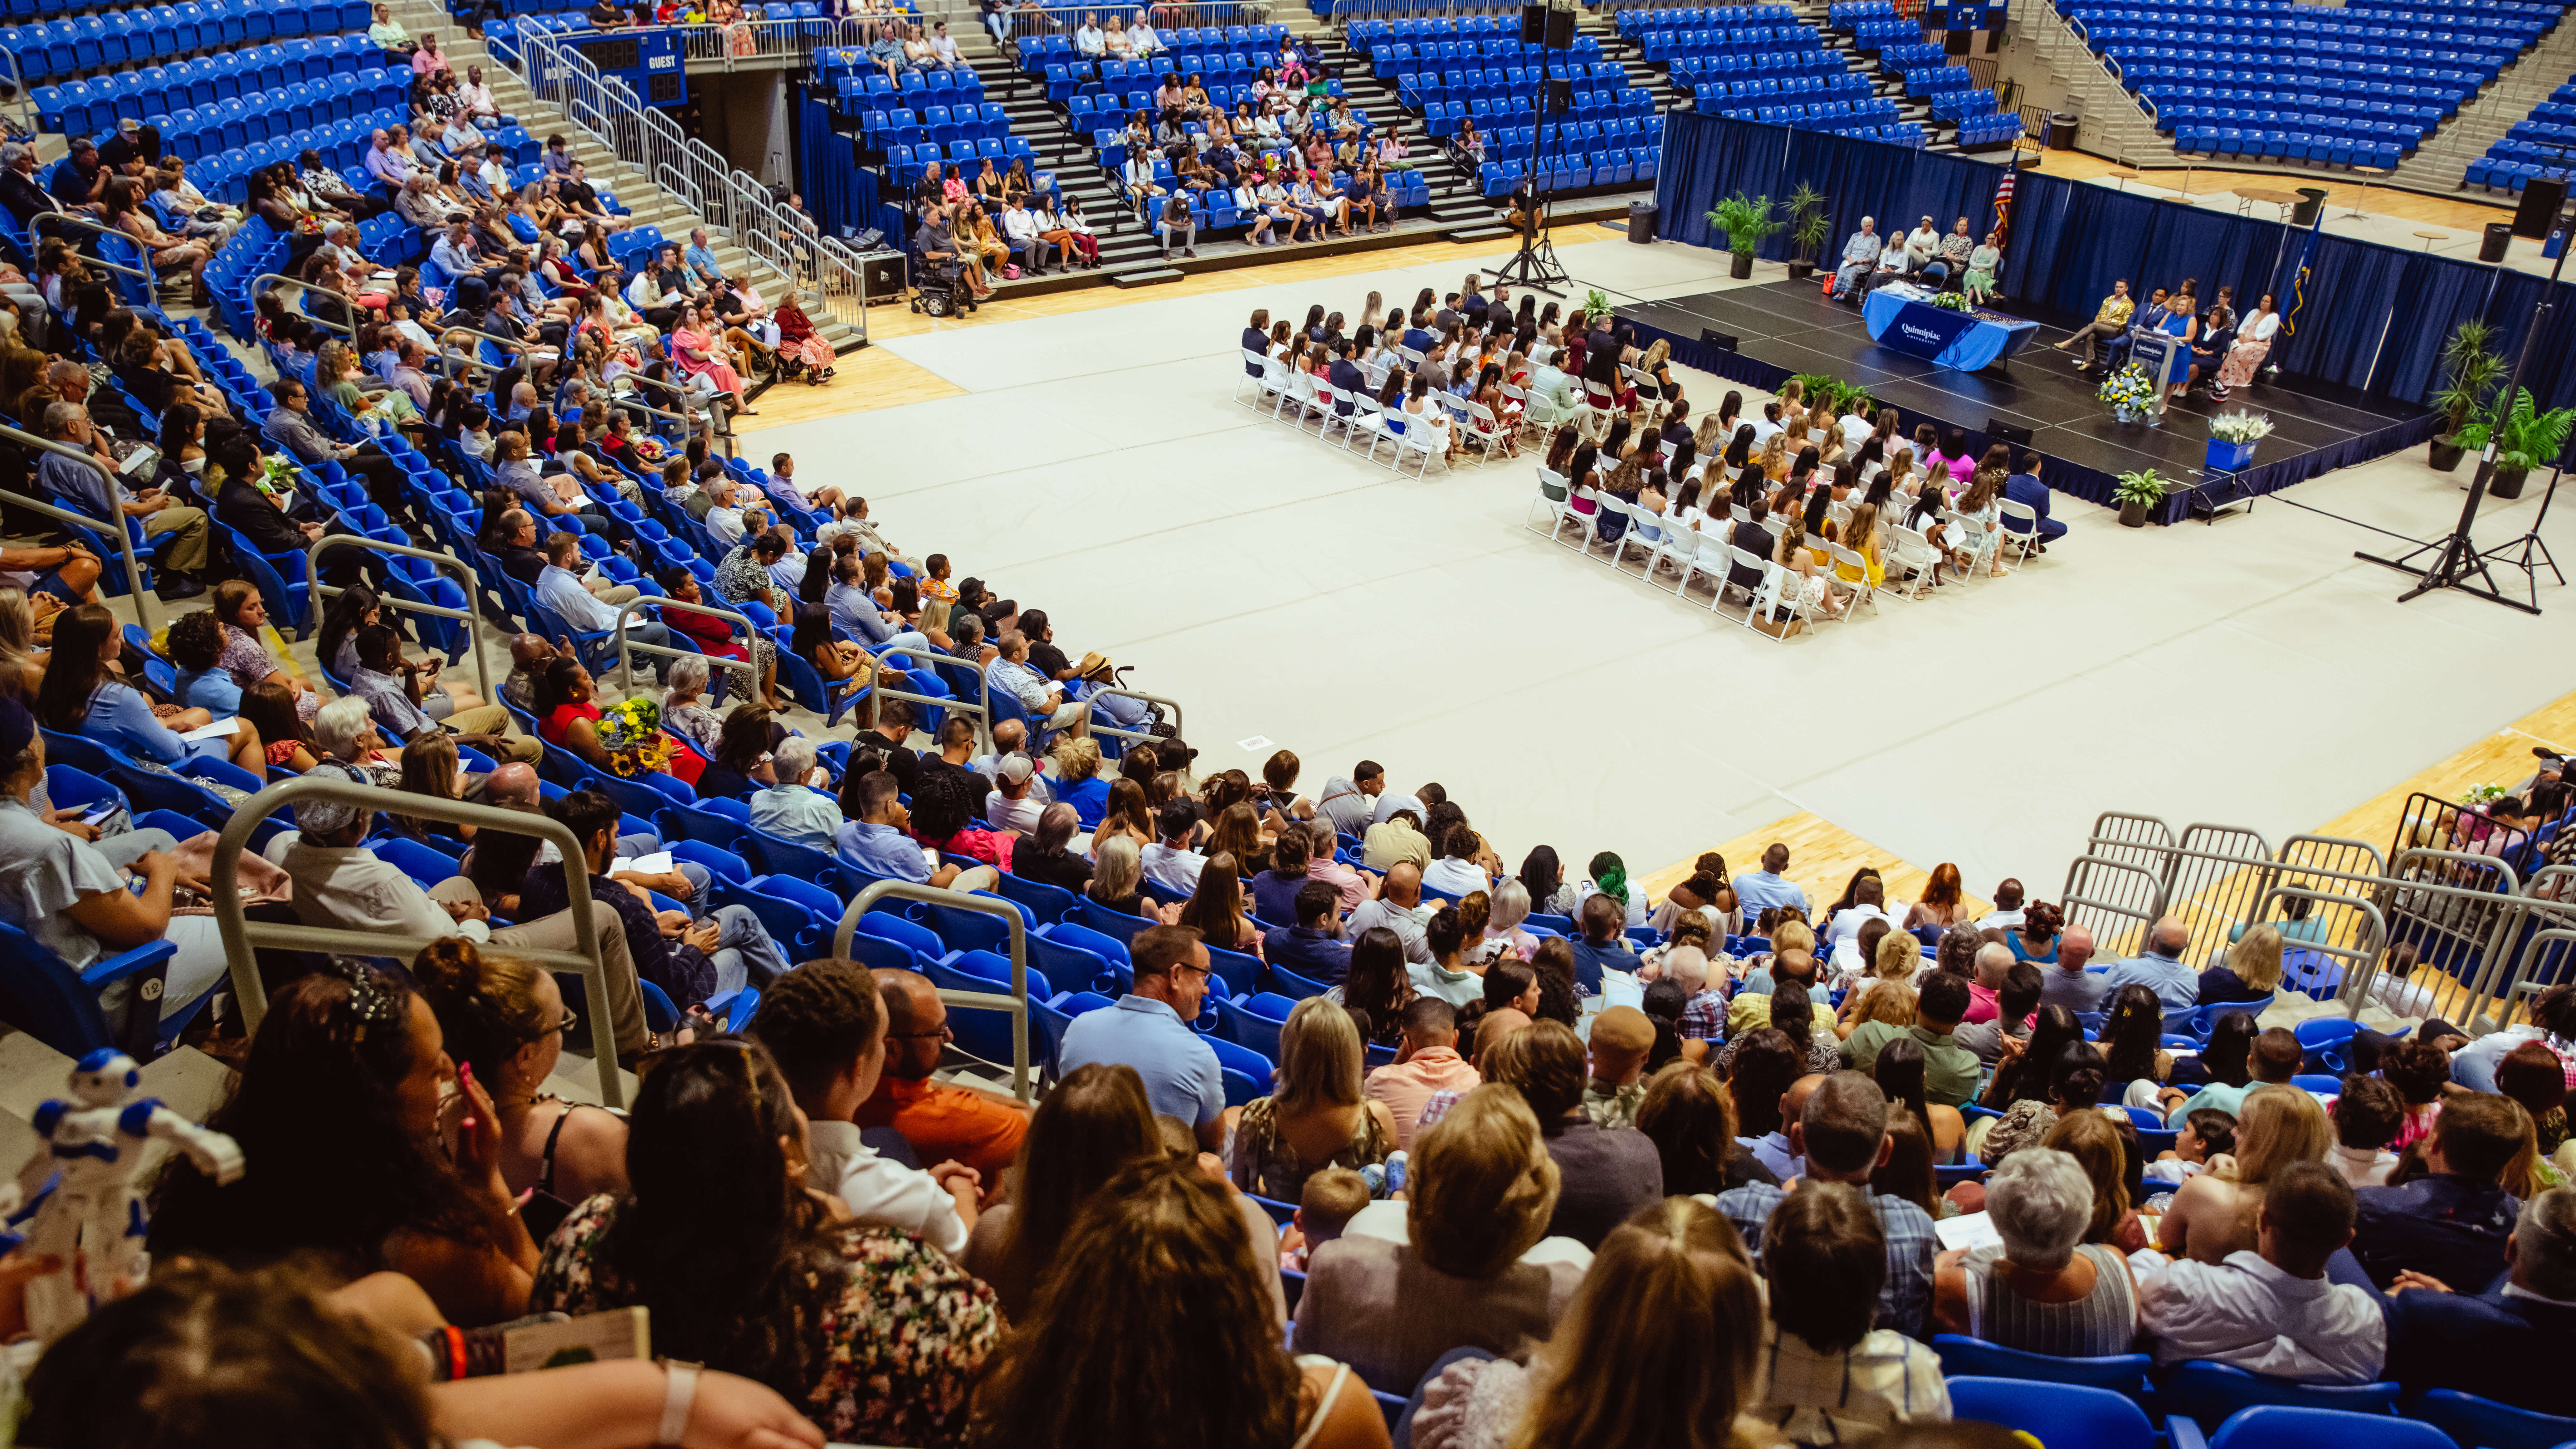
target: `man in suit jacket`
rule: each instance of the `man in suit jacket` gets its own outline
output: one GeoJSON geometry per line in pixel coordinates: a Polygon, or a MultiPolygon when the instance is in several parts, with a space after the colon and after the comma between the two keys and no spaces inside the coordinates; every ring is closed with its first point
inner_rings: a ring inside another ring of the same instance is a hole
{"type": "Polygon", "coordinates": [[[1350,400],[1353,394],[1366,389],[1366,375],[1356,362],[1358,347],[1356,340],[1345,340],[1341,343],[1338,356],[1328,370],[1328,381],[1337,392],[1336,409],[1345,418],[1354,414],[1355,404],[1350,400]]]}
{"type": "MultiPolygon", "coordinates": [[[[244,475],[227,476],[216,497],[213,512],[217,520],[241,534],[259,553],[272,555],[303,552],[327,532],[347,535],[356,532],[335,519],[329,524],[298,520],[244,475]]],[[[343,588],[357,581],[363,570],[380,596],[389,592],[382,565],[383,555],[360,549],[336,547],[322,555],[321,575],[324,582],[343,588]]],[[[298,498],[310,511],[309,494],[298,498]]]]}
{"type": "Polygon", "coordinates": [[[2561,1187],[2538,1194],[2522,1207],[2506,1247],[2507,1281],[2502,1287],[2484,1293],[2456,1292],[2422,1274],[2402,1273],[2387,1306],[2387,1359],[2384,1377],[2399,1381],[2409,1395],[2436,1388],[2451,1389],[2546,1413],[2563,1413],[2568,1399],[2560,1373],[2576,1349],[2576,1189],[2561,1187]]]}
{"type": "MultiPolygon", "coordinates": [[[[1247,327],[1242,335],[1242,347],[1245,352],[1266,356],[1269,349],[1269,334],[1270,316],[1267,309],[1257,309],[1251,313],[1247,327]]],[[[1267,369],[1246,359],[1245,370],[1248,376],[1263,377],[1267,369]]]]}
{"type": "MultiPolygon", "coordinates": [[[[1730,533],[1729,544],[1766,560],[1772,556],[1775,540],[1763,525],[1769,513],[1767,500],[1757,498],[1750,504],[1749,517],[1738,521],[1730,533]]],[[[1761,586],[1767,570],[1736,564],[1730,567],[1729,583],[1750,593],[1761,586]]]]}
{"type": "MultiPolygon", "coordinates": [[[[2067,533],[2067,526],[2050,517],[2050,489],[2039,479],[2040,455],[2026,451],[2020,455],[2017,469],[2007,477],[2003,491],[2007,499],[2031,508],[2037,515],[2038,550],[2045,553],[2047,545],[2067,533]]],[[[2004,527],[2016,532],[2011,519],[2004,519],[2004,527]]]]}

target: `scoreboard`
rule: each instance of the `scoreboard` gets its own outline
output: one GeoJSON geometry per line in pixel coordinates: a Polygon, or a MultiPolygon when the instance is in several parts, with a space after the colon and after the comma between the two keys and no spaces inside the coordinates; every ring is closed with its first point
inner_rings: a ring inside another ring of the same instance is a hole
{"type": "Polygon", "coordinates": [[[620,29],[586,38],[581,31],[560,36],[560,42],[578,51],[602,74],[616,76],[627,84],[644,104],[657,107],[676,107],[688,100],[680,32],[670,28],[620,29]]]}

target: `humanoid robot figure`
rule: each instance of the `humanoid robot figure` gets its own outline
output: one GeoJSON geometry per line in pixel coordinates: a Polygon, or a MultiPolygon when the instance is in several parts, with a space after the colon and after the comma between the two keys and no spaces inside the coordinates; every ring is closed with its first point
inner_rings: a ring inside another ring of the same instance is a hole
{"type": "Polygon", "coordinates": [[[24,1246],[29,1253],[61,1257],[64,1268],[29,1282],[26,1292],[27,1323],[41,1341],[50,1342],[82,1321],[94,1302],[111,1292],[119,1276],[140,1276],[145,1220],[133,1183],[147,1141],[156,1138],[170,1142],[221,1184],[238,1180],[244,1169],[243,1153],[233,1139],[190,1122],[155,1099],[136,1095],[141,1073],[133,1059],[111,1047],[81,1057],[68,1079],[74,1101],[48,1100],[34,1113],[33,1126],[49,1145],[24,1165],[14,1182],[0,1183],[0,1216],[13,1216],[29,1201],[36,1203],[24,1246]]]}

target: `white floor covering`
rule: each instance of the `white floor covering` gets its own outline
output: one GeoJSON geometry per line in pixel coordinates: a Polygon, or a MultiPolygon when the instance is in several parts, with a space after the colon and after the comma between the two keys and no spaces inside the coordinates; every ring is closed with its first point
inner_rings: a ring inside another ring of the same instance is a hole
{"type": "MultiPolygon", "coordinates": [[[[1918,864],[1955,860],[1976,884],[2012,873],[2053,886],[2102,809],[2256,826],[2276,841],[2328,818],[2567,690],[2576,597],[2546,587],[2539,619],[2454,593],[2396,605],[2405,578],[2352,557],[2393,540],[2273,499],[2212,526],[2122,530],[2107,510],[2061,498],[2071,534],[2013,578],[1955,586],[1782,645],[1522,529],[1535,484],[1527,460],[1405,478],[1234,404],[1238,334],[1253,306],[1296,320],[1311,302],[1354,313],[1372,288],[1401,306],[1422,286],[1456,289],[1464,269],[1415,267],[1302,288],[1267,286],[892,339],[880,344],[968,389],[967,395],[761,432],[755,451],[793,450],[803,478],[861,490],[889,537],[1052,615],[1063,647],[1112,653],[1140,688],[1181,699],[1201,771],[1257,765],[1283,744],[1303,757],[1308,790],[1365,756],[1385,763],[1399,789],[1435,778],[1512,857],[1544,840],[1573,862],[1607,848],[1650,870],[1796,810],[1811,810],[1918,864]]],[[[2303,484],[2285,496],[2420,538],[2448,528],[2466,479],[2430,473],[2419,450],[2303,484]]],[[[1723,255],[1680,245],[1598,242],[1563,252],[1577,283],[1644,298],[1725,286],[1723,255]]],[[[2490,544],[2522,532],[2538,507],[2535,496],[2489,507],[2478,536],[2490,544]]],[[[2559,510],[2547,530],[2576,565],[2576,526],[2559,510]]],[[[1724,389],[1705,377],[1688,380],[1701,407],[1724,389]]]]}

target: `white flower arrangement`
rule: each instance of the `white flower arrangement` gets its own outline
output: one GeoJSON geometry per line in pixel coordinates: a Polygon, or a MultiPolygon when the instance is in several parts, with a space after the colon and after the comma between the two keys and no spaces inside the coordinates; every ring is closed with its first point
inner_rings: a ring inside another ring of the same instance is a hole
{"type": "Polygon", "coordinates": [[[2459,803],[2464,807],[2479,808],[2509,793],[2500,785],[2489,782],[2470,787],[2460,798],[2459,803]]]}
{"type": "Polygon", "coordinates": [[[2274,430],[2274,425],[2268,416],[2245,411],[2217,414],[2210,421],[2209,428],[2212,436],[2228,443],[2242,445],[2256,442],[2270,435],[2274,430]]]}

